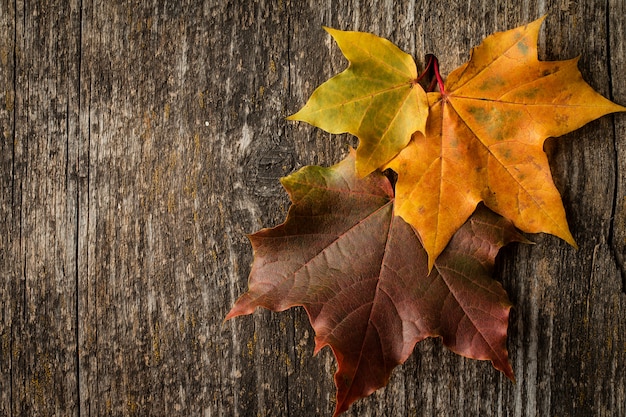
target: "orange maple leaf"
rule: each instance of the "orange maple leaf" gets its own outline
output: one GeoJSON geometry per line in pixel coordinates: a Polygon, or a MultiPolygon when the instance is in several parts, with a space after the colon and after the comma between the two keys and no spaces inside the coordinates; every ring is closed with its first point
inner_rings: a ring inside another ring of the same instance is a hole
{"type": "Polygon", "coordinates": [[[542,18],[525,26],[491,35],[472,51],[470,60],[450,74],[445,85],[440,81],[440,92],[428,93],[429,113],[425,134],[416,132],[408,146],[386,166],[398,173],[395,213],[416,228],[428,253],[431,267],[456,231],[469,217],[481,200],[492,210],[513,221],[516,227],[528,233],[544,232],[553,234],[576,246],[568,226],[560,195],[553,182],[543,144],[548,137],[557,137],[572,131],[601,116],[626,109],[606,99],[594,91],[583,79],[577,67],[578,59],[550,62],[539,61],[537,55],[537,40],[542,18]]]}

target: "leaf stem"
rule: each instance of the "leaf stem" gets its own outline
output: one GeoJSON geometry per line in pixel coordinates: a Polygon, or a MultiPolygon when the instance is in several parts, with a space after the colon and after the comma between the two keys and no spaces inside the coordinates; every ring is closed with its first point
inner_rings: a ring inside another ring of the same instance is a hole
{"type": "Polygon", "coordinates": [[[437,79],[436,78],[432,78],[430,83],[426,91],[429,92],[433,92],[436,84],[437,83],[437,79]]]}
{"type": "Polygon", "coordinates": [[[434,72],[437,82],[441,95],[444,96],[445,94],[445,89],[443,81],[440,74],[439,69],[438,61],[435,57],[434,60],[433,64],[434,72]]]}
{"type": "Polygon", "coordinates": [[[427,57],[428,59],[427,64],[424,70],[421,75],[419,75],[417,79],[414,80],[413,84],[416,84],[420,82],[430,71],[433,64],[433,61],[437,61],[433,54],[432,56],[430,53],[427,57]]]}
{"type": "Polygon", "coordinates": [[[442,95],[445,95],[445,89],[443,81],[441,76],[439,70],[438,60],[435,55],[431,54],[426,55],[427,64],[422,74],[412,82],[414,86],[421,81],[423,82],[422,86],[425,87],[425,92],[432,92],[435,90],[435,86],[438,86],[439,90],[442,95]]]}

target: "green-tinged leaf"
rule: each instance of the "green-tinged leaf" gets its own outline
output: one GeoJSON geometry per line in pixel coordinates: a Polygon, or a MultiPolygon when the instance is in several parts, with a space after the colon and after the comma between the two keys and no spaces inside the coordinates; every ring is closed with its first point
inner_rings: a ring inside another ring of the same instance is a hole
{"type": "Polygon", "coordinates": [[[356,167],[359,174],[364,176],[385,164],[407,145],[413,133],[417,131],[424,132],[428,111],[426,93],[416,81],[418,74],[413,58],[387,40],[368,33],[344,31],[328,28],[324,28],[331,34],[350,63],[347,69],[324,83],[315,90],[304,107],[287,119],[304,121],[335,134],[348,132],[358,137],[360,141],[357,151],[356,167]]]}

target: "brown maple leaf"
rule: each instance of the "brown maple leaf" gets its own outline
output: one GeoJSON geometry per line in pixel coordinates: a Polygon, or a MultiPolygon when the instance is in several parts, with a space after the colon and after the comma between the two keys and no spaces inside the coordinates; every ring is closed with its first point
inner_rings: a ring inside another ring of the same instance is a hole
{"type": "Polygon", "coordinates": [[[293,200],[286,221],[275,228],[264,229],[250,236],[254,251],[254,260],[250,274],[248,291],[237,300],[225,319],[252,313],[259,306],[278,312],[296,306],[304,306],[315,331],[315,353],[327,345],[331,347],[338,363],[335,381],[337,388],[336,416],[346,410],[356,400],[387,384],[392,370],[407,359],[417,342],[427,337],[441,337],[445,346],[463,356],[490,361],[512,380],[513,372],[508,361],[506,341],[510,303],[502,286],[491,277],[495,256],[502,246],[513,241],[525,241],[509,221],[484,208],[478,211],[459,230],[429,273],[426,255],[413,228],[399,217],[393,216],[393,190],[387,178],[377,171],[364,178],[356,176],[354,152],[347,159],[329,169],[310,165],[281,180],[293,200]]]}
{"type": "Polygon", "coordinates": [[[576,246],[569,229],[559,193],[553,182],[543,144],[548,137],[558,137],[579,128],[590,121],[612,112],[625,111],[624,107],[615,104],[595,92],[583,79],[577,67],[577,59],[552,62],[539,61],[537,55],[537,38],[543,18],[525,26],[488,36],[481,45],[473,49],[469,62],[452,72],[444,85],[440,82],[440,92],[428,93],[429,111],[425,135],[417,131],[408,146],[386,166],[399,173],[396,188],[396,213],[418,230],[432,265],[456,231],[469,217],[481,200],[494,211],[512,220],[516,227],[530,233],[544,232],[553,234],[576,246]]]}

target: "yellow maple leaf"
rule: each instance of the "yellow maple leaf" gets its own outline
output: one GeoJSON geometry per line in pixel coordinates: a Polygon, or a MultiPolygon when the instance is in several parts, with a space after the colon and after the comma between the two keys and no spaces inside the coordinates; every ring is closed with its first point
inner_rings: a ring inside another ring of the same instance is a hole
{"type": "Polygon", "coordinates": [[[335,40],[350,64],[347,69],[324,83],[315,90],[303,108],[287,119],[304,121],[334,134],[350,133],[358,137],[360,141],[357,149],[356,168],[360,176],[367,175],[388,162],[409,143],[412,134],[417,131],[424,132],[428,109],[426,93],[417,82],[417,69],[412,57],[387,40],[368,33],[347,31],[325,28],[335,40]]]}

